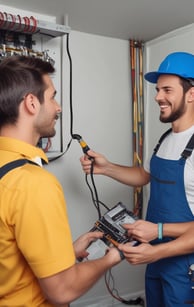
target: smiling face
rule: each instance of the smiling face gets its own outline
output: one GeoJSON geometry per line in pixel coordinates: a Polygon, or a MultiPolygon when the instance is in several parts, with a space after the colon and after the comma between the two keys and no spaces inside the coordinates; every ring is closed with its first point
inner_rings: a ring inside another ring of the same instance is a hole
{"type": "Polygon", "coordinates": [[[157,93],[155,97],[155,99],[157,102],[160,108],[160,121],[164,123],[170,123],[174,122],[179,119],[185,114],[187,110],[186,99],[186,94],[184,94],[183,88],[180,81],[180,78],[174,75],[161,75],[158,79],[158,80],[156,88],[157,93]]]}
{"type": "Polygon", "coordinates": [[[61,112],[61,108],[59,104],[57,102],[55,98],[56,92],[52,81],[49,75],[45,75],[44,78],[45,83],[47,87],[44,93],[44,102],[40,105],[40,109],[38,114],[36,118],[35,125],[36,130],[40,136],[41,137],[52,137],[56,134],[55,128],[56,120],[58,119],[59,115],[61,112]]]}

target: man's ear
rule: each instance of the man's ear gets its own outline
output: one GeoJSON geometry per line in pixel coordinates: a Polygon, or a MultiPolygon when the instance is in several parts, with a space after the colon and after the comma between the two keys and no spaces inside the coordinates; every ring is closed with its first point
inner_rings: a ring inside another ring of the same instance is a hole
{"type": "Polygon", "coordinates": [[[30,93],[26,95],[24,99],[24,104],[27,111],[32,114],[35,114],[39,108],[40,104],[37,98],[37,97],[30,93]]]}
{"type": "Polygon", "coordinates": [[[194,87],[191,87],[189,90],[188,102],[190,102],[194,101],[194,87]]]}

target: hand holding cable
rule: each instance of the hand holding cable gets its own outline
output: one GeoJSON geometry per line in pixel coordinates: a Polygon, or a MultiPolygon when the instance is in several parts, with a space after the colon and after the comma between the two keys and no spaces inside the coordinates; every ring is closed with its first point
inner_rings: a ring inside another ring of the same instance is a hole
{"type": "Polygon", "coordinates": [[[87,174],[91,173],[90,172],[91,166],[91,161],[90,159],[92,158],[94,162],[93,169],[93,173],[96,174],[105,174],[105,171],[109,163],[107,159],[102,155],[98,153],[97,153],[90,149],[90,150],[87,151],[87,155],[81,157],[80,160],[82,167],[83,171],[87,174]]]}

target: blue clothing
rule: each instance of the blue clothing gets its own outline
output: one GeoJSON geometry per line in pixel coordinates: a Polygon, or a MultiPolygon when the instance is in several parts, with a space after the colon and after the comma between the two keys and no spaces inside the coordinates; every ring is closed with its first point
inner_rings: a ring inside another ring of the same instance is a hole
{"type": "MultiPolygon", "coordinates": [[[[186,159],[182,157],[178,160],[169,160],[158,157],[154,154],[151,159],[150,166],[151,183],[150,196],[147,212],[146,220],[156,223],[170,223],[194,221],[194,217],[187,201],[184,186],[184,170],[186,159]]],[[[194,301],[194,290],[192,290],[192,284],[189,273],[189,266],[194,263],[194,254],[188,254],[190,255],[179,256],[162,259],[154,263],[148,264],[146,271],[146,295],[147,307],[174,307],[176,306],[183,307],[194,306],[191,304],[186,304],[186,301],[194,301]]],[[[173,238],[164,238],[161,240],[155,240],[150,244],[154,244],[173,240],[173,238]]]]}

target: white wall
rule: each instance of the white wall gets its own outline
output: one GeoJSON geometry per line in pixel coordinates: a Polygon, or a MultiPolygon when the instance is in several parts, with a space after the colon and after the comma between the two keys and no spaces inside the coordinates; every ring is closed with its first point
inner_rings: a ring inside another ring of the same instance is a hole
{"type": "MultiPolygon", "coordinates": [[[[131,116],[131,100],[129,62],[129,45],[128,41],[81,33],[72,31],[70,35],[70,49],[73,65],[73,95],[74,127],[73,132],[81,135],[91,148],[104,154],[112,161],[128,165],[131,164],[132,153],[131,116]]],[[[70,224],[72,229],[73,237],[75,238],[92,227],[98,216],[92,202],[89,190],[85,182],[85,177],[82,171],[79,159],[82,154],[79,144],[74,139],[67,153],[60,159],[50,164],[49,169],[56,174],[64,188],[68,209],[70,224]]],[[[128,298],[132,298],[144,291],[144,266],[134,267],[124,262],[113,270],[116,284],[120,294],[126,295],[128,298]]],[[[101,176],[96,176],[95,180],[100,200],[107,204],[110,207],[114,206],[117,202],[122,201],[130,209],[132,209],[132,189],[108,178],[101,176]]],[[[65,50],[66,37],[64,37],[64,72],[63,93],[64,99],[63,103],[64,139],[64,148],[70,140],[69,115],[69,65],[65,50]]],[[[108,293],[102,278],[94,288],[76,302],[74,306],[90,306],[94,303],[98,302],[100,298],[106,301],[103,306],[108,306],[108,301],[113,301],[108,293]]]]}

